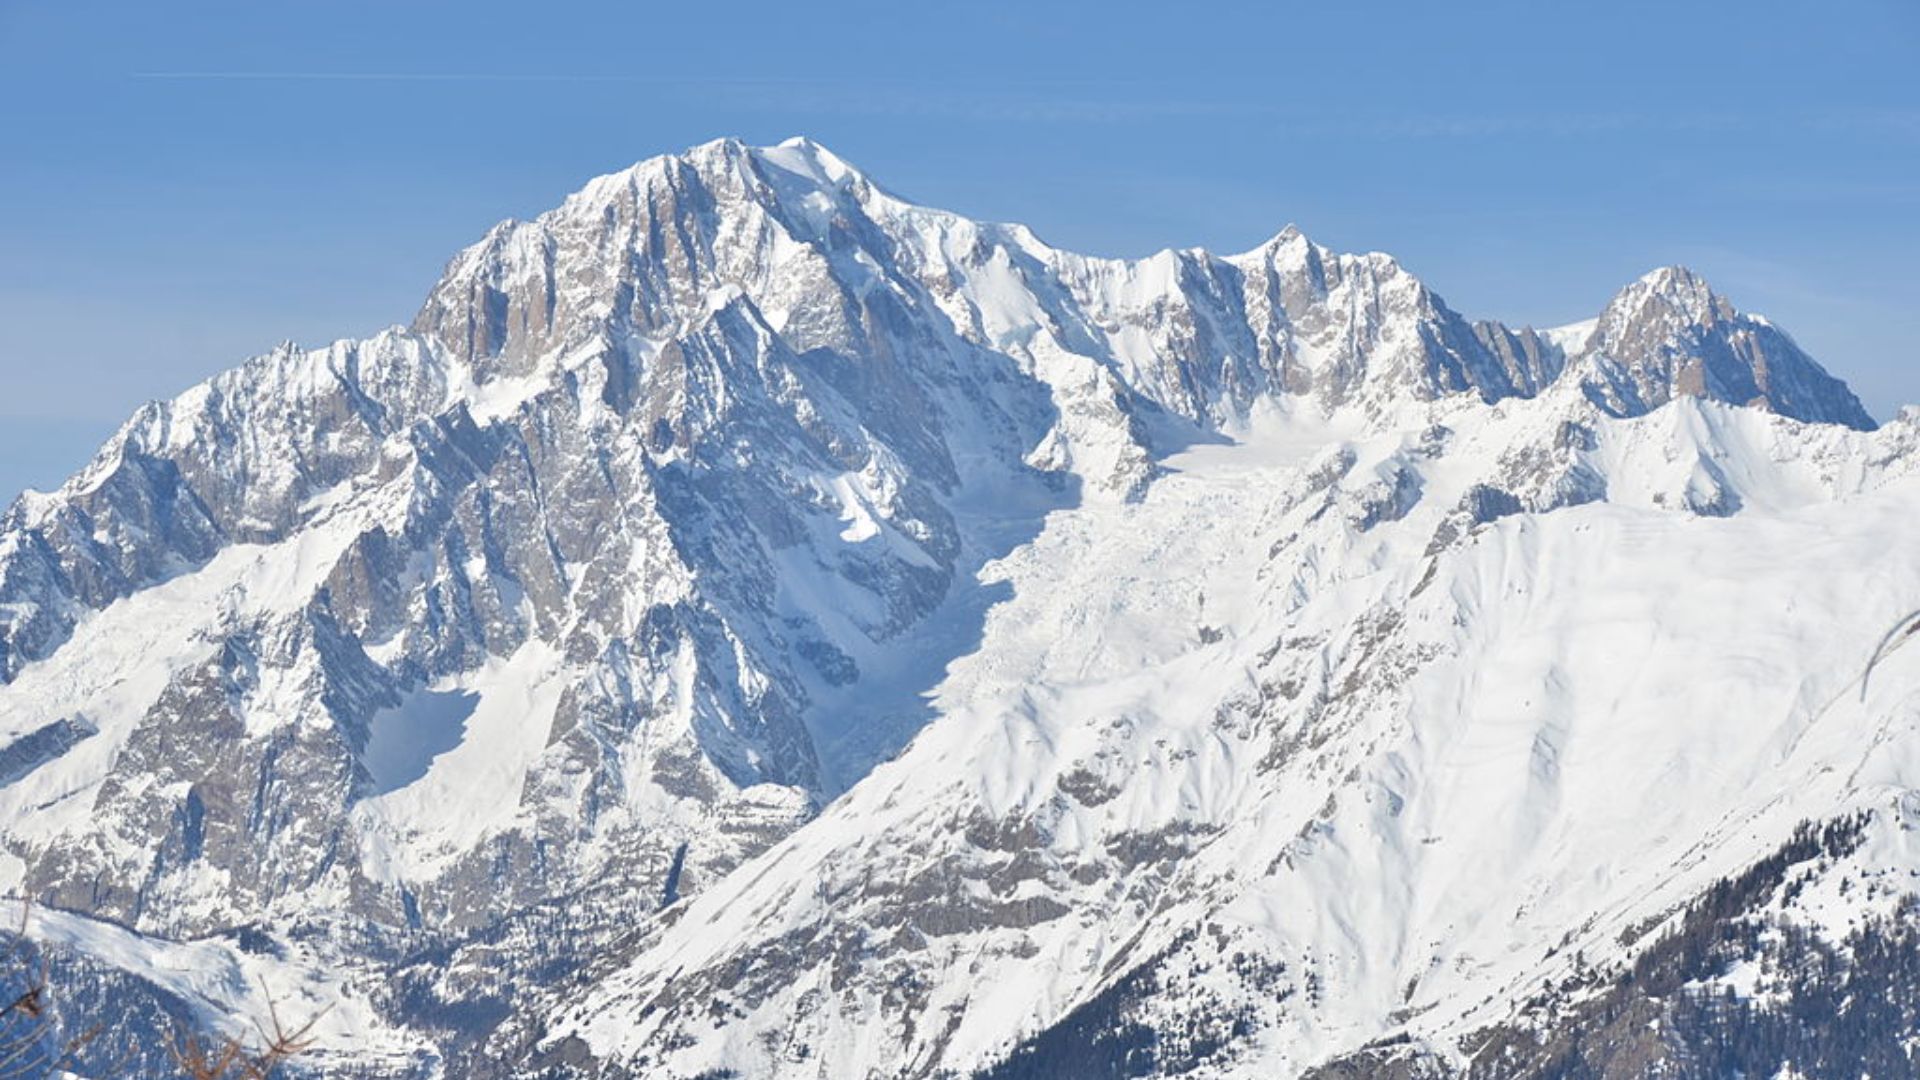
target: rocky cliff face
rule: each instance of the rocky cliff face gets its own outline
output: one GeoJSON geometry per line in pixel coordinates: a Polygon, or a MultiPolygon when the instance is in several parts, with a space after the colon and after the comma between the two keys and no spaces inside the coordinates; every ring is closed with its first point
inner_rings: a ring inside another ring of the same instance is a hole
{"type": "MultiPolygon", "coordinates": [[[[1473,710],[1427,719],[1414,703],[1493,662],[1513,600],[1500,566],[1535,568],[1542,528],[1580,553],[1588,503],[1685,537],[1701,517],[1819,515],[1832,499],[1899,487],[1915,441],[1909,419],[1877,432],[1855,398],[1764,319],[1740,314],[1687,271],[1658,271],[1620,293],[1592,326],[1543,333],[1464,319],[1389,257],[1333,254],[1290,228],[1252,252],[1101,260],[1049,248],[1030,232],[908,204],[814,143],[758,148],[722,141],[595,180],[548,215],[501,225],[454,260],[410,326],[317,350],[283,347],[138,414],[60,491],[23,497],[0,525],[0,879],[38,903],[161,941],[207,940],[241,925],[374,1001],[367,1028],[330,1049],[332,1067],[435,1071],[737,1068],[754,1075],[967,1071],[1153,959],[1171,996],[1231,946],[1273,1039],[1228,1038],[1244,1061],[1301,1063],[1397,1023],[1381,979],[1413,974],[1425,940],[1355,945],[1334,932],[1390,910],[1343,910],[1314,890],[1413,896],[1433,888],[1416,846],[1361,858],[1339,814],[1410,799],[1409,750],[1473,710]],[[1306,1040],[1332,1009],[1344,1036],[1306,1040]]],[[[1590,819],[1553,781],[1543,829],[1571,845],[1590,819]]],[[[1659,563],[1596,569],[1641,591],[1679,588],[1659,563]]],[[[1621,878],[1666,873],[1668,850],[1618,849],[1621,878]]],[[[1678,707],[1584,690],[1547,696],[1622,710],[1678,707]]],[[[1559,762],[1565,734],[1542,721],[1531,758],[1559,762]]],[[[1556,878],[1493,876],[1500,902],[1556,878]]],[[[1758,796],[1731,780],[1712,805],[1732,814],[1758,796]]],[[[1671,751],[1693,761],[1717,738],[1705,731],[1671,751]]],[[[1578,622],[1581,602],[1557,592],[1547,610],[1578,622]]],[[[1801,657],[1782,676],[1825,685],[1801,657]]]]}
{"type": "Polygon", "coordinates": [[[1603,311],[1579,348],[1587,387],[1597,402],[1618,415],[1635,415],[1681,395],[1758,407],[1800,420],[1842,424],[1866,431],[1876,426],[1852,393],[1764,318],[1741,313],[1685,267],[1669,267],[1652,272],[1623,290],[1603,311]]]}

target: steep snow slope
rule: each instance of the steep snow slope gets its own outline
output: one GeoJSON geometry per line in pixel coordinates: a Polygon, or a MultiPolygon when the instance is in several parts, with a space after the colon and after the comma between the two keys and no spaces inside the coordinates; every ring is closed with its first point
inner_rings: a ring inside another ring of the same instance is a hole
{"type": "Polygon", "coordinates": [[[1349,435],[1280,417],[1239,444],[1182,454],[1138,505],[1061,512],[1036,541],[995,566],[1014,594],[937,693],[940,719],[819,819],[689,905],[662,939],[565,1015],[546,1041],[676,1076],[726,1066],[750,1075],[918,1075],[974,1069],[1149,962],[1174,986],[1142,1012],[1164,1031],[1209,1033],[1231,1045],[1208,1064],[1223,1075],[1281,1076],[1403,1028],[1439,1044],[1500,1017],[1576,946],[1599,963],[1622,928],[1666,911],[1777,844],[1801,818],[1893,804],[1916,781],[1913,732],[1920,668],[1888,662],[1867,701],[1856,700],[1861,670],[1883,633],[1920,596],[1920,561],[1888,548],[1920,498],[1911,469],[1912,418],[1866,437],[1709,405],[1683,404],[1623,423],[1590,413],[1567,466],[1590,477],[1589,504],[1530,514],[1509,486],[1513,462],[1551,453],[1585,402],[1548,400],[1505,413],[1461,403],[1402,418],[1402,434],[1349,435]],[[1474,504],[1508,504],[1498,520],[1447,528],[1474,504]],[[1725,521],[1687,510],[1699,502],[1743,510],[1725,521]],[[1261,1034],[1230,1039],[1236,1020],[1261,1034]]]}
{"type": "MultiPolygon", "coordinates": [[[[454,259],[410,326],[310,351],[287,346],[141,411],[60,491],[24,497],[0,521],[0,882],[45,906],[116,923],[157,943],[205,940],[242,926],[282,949],[323,954],[380,1018],[437,1046],[405,1070],[515,1074],[526,1051],[583,1071],[631,1059],[790,1073],[972,1069],[1156,955],[1172,970],[1233,938],[1274,994],[1246,1061],[1303,1063],[1394,1027],[1400,992],[1443,924],[1406,915],[1383,955],[1364,897],[1423,895],[1468,865],[1500,904],[1575,855],[1477,848],[1448,863],[1424,843],[1340,844],[1378,789],[1431,818],[1521,816],[1586,844],[1591,808],[1562,789],[1637,783],[1631,770],[1444,800],[1459,763],[1421,754],[1490,737],[1474,723],[1501,710],[1547,761],[1607,708],[1660,718],[1686,697],[1659,680],[1638,697],[1582,665],[1624,648],[1576,621],[1602,579],[1531,578],[1561,564],[1616,577],[1625,624],[1650,626],[1712,576],[1682,560],[1764,548],[1803,518],[1869,549],[1891,545],[1871,511],[1910,467],[1914,421],[1873,432],[1856,399],[1780,333],[1674,268],[1630,284],[1591,325],[1543,333],[1466,320],[1388,256],[1334,254],[1290,228],[1251,252],[1101,260],[1051,248],[1021,226],[984,224],[903,201],[815,143],[760,148],[723,140],[600,178],[535,221],[504,223],[454,259]],[[529,988],[594,984],[565,1015],[529,988]],[[1255,916],[1325,889],[1324,915],[1255,916]]],[[[1774,679],[1818,682],[1824,653],[1765,652],[1744,705],[1779,706],[1774,679]]],[[[1718,639],[1687,636],[1671,654],[1721,700],[1718,639]]],[[[1457,947],[1525,956],[1546,924],[1522,921],[1457,947]]],[[[1618,875],[1663,876],[1666,849],[1598,849],[1618,875]]],[[[1679,727],[1658,750],[1706,771],[1718,738],[1679,727]]],[[[1702,802],[1729,814],[1762,789],[1737,767],[1702,802]]],[[[1852,648],[1816,603],[1793,625],[1852,648]]],[[[1813,587],[1769,568],[1755,589],[1813,587]]],[[[1472,985],[1506,993],[1507,967],[1472,985]]],[[[1704,816],[1671,824],[1699,841],[1704,816]]]]}

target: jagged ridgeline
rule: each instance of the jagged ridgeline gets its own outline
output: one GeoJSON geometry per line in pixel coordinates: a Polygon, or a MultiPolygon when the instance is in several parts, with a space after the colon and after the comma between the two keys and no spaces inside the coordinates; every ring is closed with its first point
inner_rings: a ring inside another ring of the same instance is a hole
{"type": "Polygon", "coordinates": [[[77,476],[0,517],[0,887],[33,903],[25,937],[69,977],[61,1023],[106,1023],[115,1047],[151,1046],[153,1031],[245,1032],[273,1007],[316,1022],[304,1065],[328,1077],[754,1077],[1604,1075],[1608,1058],[1681,1074],[1841,1075],[1849,1056],[1893,1074],[1912,951],[1919,671],[1896,630],[1920,605],[1915,413],[1882,425],[1782,331],[1674,267],[1632,282],[1585,323],[1540,331],[1466,319],[1389,256],[1336,254],[1289,228],[1249,252],[1098,259],[899,198],[811,141],[771,147],[720,141],[594,180],[547,215],[500,225],[455,258],[410,325],[312,350],[286,346],[137,412],[77,476]]]}

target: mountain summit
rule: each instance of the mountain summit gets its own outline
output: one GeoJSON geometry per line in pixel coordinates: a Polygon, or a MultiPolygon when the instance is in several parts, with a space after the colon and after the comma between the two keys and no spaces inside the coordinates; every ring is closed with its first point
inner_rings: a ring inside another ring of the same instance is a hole
{"type": "Polygon", "coordinates": [[[1618,294],[1602,313],[1580,352],[1591,359],[1590,387],[1597,400],[1620,415],[1634,415],[1681,395],[1760,407],[1797,419],[1844,424],[1865,431],[1875,425],[1855,396],[1764,318],[1741,314],[1702,279],[1684,267],[1666,267],[1647,274],[1618,294]]]}
{"type": "MultiPolygon", "coordinates": [[[[135,414],[76,477],[0,516],[0,878],[45,913],[37,939],[137,1024],[258,1013],[257,981],[327,1012],[318,1053],[330,1076],[1024,1076],[1070,1058],[1101,1075],[1278,1075],[1387,1059],[1444,1076],[1499,1039],[1519,1075],[1549,1075],[1538,1032],[1595,1021],[1582,1004],[1621,987],[1701,894],[1790,848],[1798,892],[1753,894],[1782,927],[1894,912],[1911,854],[1908,704],[1920,678],[1901,653],[1852,683],[1888,626],[1920,596],[1920,562],[1891,539],[1920,504],[1912,414],[1876,429],[1856,398],[1781,332],[1675,267],[1631,283],[1588,324],[1542,332],[1465,318],[1389,256],[1333,253],[1291,227],[1250,252],[1097,259],[895,196],[819,145],[800,138],[761,149],[724,139],[596,179],[546,215],[503,223],[453,259],[410,325],[312,350],[284,346],[135,414]],[[1801,821],[1848,823],[1812,849],[1792,847],[1801,821]]],[[[1799,956],[1757,942],[1693,981],[1782,978],[1799,956]]]]}

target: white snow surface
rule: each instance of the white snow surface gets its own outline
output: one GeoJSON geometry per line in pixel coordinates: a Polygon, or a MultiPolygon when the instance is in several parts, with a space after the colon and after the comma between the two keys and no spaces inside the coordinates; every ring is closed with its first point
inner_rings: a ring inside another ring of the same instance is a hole
{"type": "Polygon", "coordinates": [[[508,659],[492,661],[465,677],[418,691],[398,708],[377,714],[363,761],[375,777],[375,794],[355,804],[364,861],[375,878],[392,881],[428,880],[453,857],[472,848],[481,837],[512,822],[520,808],[517,797],[546,742],[554,709],[563,686],[557,656],[549,646],[532,642],[508,659]]]}
{"type": "MultiPolygon", "coordinates": [[[[1904,453],[1885,468],[1863,466],[1914,434],[1892,428],[1870,436],[1807,427],[1746,410],[1687,402],[1635,420],[1597,423],[1608,500],[1483,524],[1454,549],[1424,554],[1436,518],[1507,449],[1540,438],[1556,417],[1550,407],[1437,409],[1452,434],[1438,457],[1416,460],[1425,493],[1413,515],[1366,533],[1294,499],[1302,475],[1339,445],[1355,455],[1350,476],[1406,457],[1407,437],[1278,417],[1234,443],[1180,454],[1138,504],[1097,504],[1055,515],[1042,535],[986,572],[1012,586],[977,651],[955,664],[934,695],[940,718],[813,823],[691,903],[657,944],[568,1013],[551,1038],[582,1034],[601,1054],[667,1063],[677,1075],[721,1063],[759,1075],[880,1075],[931,1046],[900,1035],[879,988],[824,993],[810,975],[771,997],[736,1001],[746,1017],[662,1052],[653,1008],[687,973],[753,962],[753,947],[825,922],[891,935],[890,913],[863,898],[875,880],[909,881],[967,858],[964,824],[977,818],[1040,822],[1038,859],[1057,868],[1096,865],[1119,839],[1187,829],[1204,838],[1149,901],[1109,878],[1081,888],[1065,873],[1023,882],[1013,895],[1053,896],[1071,913],[1032,926],[928,937],[914,967],[934,980],[920,1015],[953,1015],[939,1058],[950,1067],[978,1066],[1096,992],[1110,979],[1204,922],[1232,944],[1197,950],[1255,949],[1319,980],[1312,1004],[1263,1002],[1217,972],[1195,982],[1273,1023],[1221,1076],[1279,1076],[1400,1029],[1440,1046],[1507,1011],[1581,949],[1591,962],[1620,953],[1619,933],[1772,850],[1799,819],[1894,805],[1920,782],[1920,653],[1889,656],[1859,701],[1861,670],[1883,632],[1920,597],[1920,555],[1893,540],[1920,510],[1920,483],[1904,453]],[[1676,512],[1703,451],[1734,481],[1745,509],[1729,519],[1676,512]],[[1257,716],[1262,696],[1285,698],[1275,652],[1323,687],[1319,705],[1270,732],[1257,716]],[[1093,804],[1062,794],[1070,777],[1092,773],[1111,793],[1093,804]],[[806,1059],[759,1036],[785,1030],[806,1059]],[[1272,769],[1265,761],[1294,736],[1293,758],[1272,769]],[[1309,750],[1316,724],[1333,727],[1332,742],[1309,750]]],[[[1878,864],[1920,869],[1920,848],[1904,840],[1878,864]]]]}
{"type": "Polygon", "coordinates": [[[1587,344],[1599,323],[1598,317],[1548,329],[1542,332],[1541,336],[1568,353],[1575,353],[1587,344]]]}

